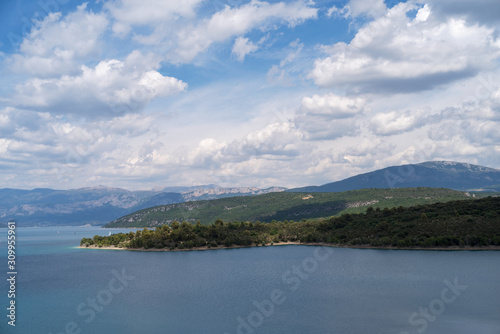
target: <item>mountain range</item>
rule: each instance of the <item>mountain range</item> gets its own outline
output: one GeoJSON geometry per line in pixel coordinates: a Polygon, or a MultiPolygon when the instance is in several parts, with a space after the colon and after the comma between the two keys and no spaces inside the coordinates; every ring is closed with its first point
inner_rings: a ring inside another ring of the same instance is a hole
{"type": "Polygon", "coordinates": [[[357,175],[340,181],[329,183],[319,186],[310,186],[286,190],[292,192],[340,192],[359,189],[370,188],[397,188],[420,187],[428,187],[445,188],[464,191],[500,191],[500,170],[471,164],[447,161],[437,161],[388,167],[375,171],[357,175]]]}
{"type": "Polygon", "coordinates": [[[229,188],[223,188],[213,185],[193,187],[177,187],[178,192],[171,192],[172,188],[166,188],[158,190],[130,191],[125,189],[100,186],[66,190],[58,190],[42,188],[30,190],[12,189],[0,189],[0,221],[16,220],[20,226],[79,225],[87,224],[100,225],[135,211],[154,206],[197,200],[204,200],[236,196],[255,195],[286,190],[286,188],[273,187],[266,189],[260,189],[253,187],[229,188]]]}
{"type": "Polygon", "coordinates": [[[100,186],[66,190],[58,190],[42,188],[30,190],[12,189],[0,189],[0,224],[15,219],[20,226],[75,225],[91,224],[96,225],[104,224],[136,211],[154,206],[239,196],[258,195],[282,191],[311,193],[316,192],[338,192],[368,188],[436,187],[465,191],[500,191],[500,170],[464,163],[439,161],[390,167],[354,176],[347,179],[318,186],[311,186],[286,190],[282,187],[274,187],[263,189],[248,187],[223,188],[216,185],[159,188],[154,190],[136,191],[100,186]]]}

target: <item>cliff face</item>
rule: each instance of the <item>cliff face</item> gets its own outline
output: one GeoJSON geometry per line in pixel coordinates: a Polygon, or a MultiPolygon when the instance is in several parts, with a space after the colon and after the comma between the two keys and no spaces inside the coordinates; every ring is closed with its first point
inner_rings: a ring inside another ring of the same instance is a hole
{"type": "Polygon", "coordinates": [[[190,201],[204,199],[213,199],[236,196],[257,195],[274,192],[280,192],[286,190],[286,188],[280,187],[273,187],[265,189],[261,189],[254,187],[240,187],[232,188],[210,187],[200,187],[200,188],[187,192],[183,193],[184,201],[190,201]]]}

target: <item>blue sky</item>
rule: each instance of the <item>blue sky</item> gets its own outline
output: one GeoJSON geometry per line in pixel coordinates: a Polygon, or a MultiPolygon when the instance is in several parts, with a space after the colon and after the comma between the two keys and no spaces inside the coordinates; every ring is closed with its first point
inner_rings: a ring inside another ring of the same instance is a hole
{"type": "Polygon", "coordinates": [[[75,0],[16,1],[0,3],[2,32],[0,38],[0,187],[25,188],[48,187],[62,189],[101,185],[137,189],[182,185],[218,184],[222,186],[291,187],[326,183],[387,166],[433,160],[453,160],[500,168],[500,35],[500,3],[495,0],[437,0],[401,2],[376,0],[326,1],[222,1],[106,0],[83,2],[75,0]]]}

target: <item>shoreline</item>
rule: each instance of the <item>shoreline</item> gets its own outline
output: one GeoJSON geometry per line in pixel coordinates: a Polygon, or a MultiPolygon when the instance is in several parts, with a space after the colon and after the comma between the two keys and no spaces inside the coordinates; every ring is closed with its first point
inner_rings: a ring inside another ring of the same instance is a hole
{"type": "Polygon", "coordinates": [[[337,248],[366,249],[393,250],[406,250],[455,251],[488,251],[495,250],[500,251],[500,246],[487,246],[477,247],[467,246],[461,247],[457,246],[443,247],[410,247],[380,246],[357,245],[355,246],[343,245],[324,243],[311,243],[289,242],[280,242],[278,243],[270,244],[263,246],[259,245],[243,246],[236,245],[227,247],[226,246],[210,247],[205,246],[203,247],[197,247],[185,249],[173,249],[163,248],[159,249],[155,248],[151,248],[147,249],[143,248],[125,248],[113,246],[104,246],[100,247],[93,245],[88,247],[84,246],[78,246],[74,248],[89,249],[114,250],[141,251],[148,252],[158,252],[195,251],[200,251],[224,249],[251,248],[262,247],[268,247],[292,245],[315,246],[323,246],[337,248]]]}

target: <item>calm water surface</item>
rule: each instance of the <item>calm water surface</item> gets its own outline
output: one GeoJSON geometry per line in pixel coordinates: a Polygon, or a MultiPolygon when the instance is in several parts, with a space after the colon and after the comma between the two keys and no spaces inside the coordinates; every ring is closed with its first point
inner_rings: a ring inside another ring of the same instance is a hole
{"type": "Polygon", "coordinates": [[[6,278],[7,268],[6,229],[0,229],[0,292],[1,312],[0,333],[44,334],[77,333],[101,334],[114,333],[234,334],[319,333],[455,333],[500,334],[500,251],[430,251],[364,250],[302,246],[283,246],[188,252],[142,252],[80,249],[74,248],[82,237],[91,237],[96,234],[107,235],[110,230],[76,227],[56,228],[17,228],[17,255],[16,328],[7,325],[8,288],[6,278]]]}

